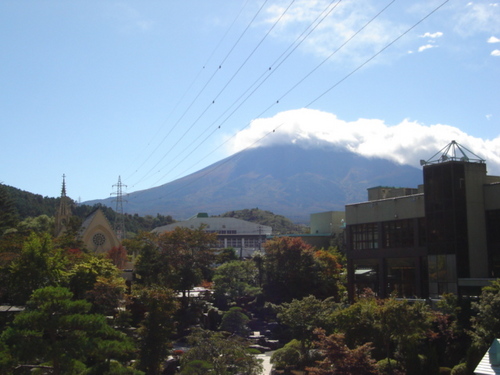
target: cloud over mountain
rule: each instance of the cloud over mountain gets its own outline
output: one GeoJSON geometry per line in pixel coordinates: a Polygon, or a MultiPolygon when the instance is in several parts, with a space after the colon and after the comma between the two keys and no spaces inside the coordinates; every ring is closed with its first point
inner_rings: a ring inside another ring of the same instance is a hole
{"type": "Polygon", "coordinates": [[[500,136],[490,140],[480,139],[467,134],[456,127],[443,124],[426,125],[406,119],[397,124],[387,124],[381,119],[365,119],[361,118],[354,121],[347,121],[340,119],[334,114],[311,109],[298,109],[279,113],[272,117],[254,120],[246,129],[241,131],[228,142],[231,153],[258,146],[296,144],[304,148],[332,144],[367,157],[378,157],[390,160],[400,164],[405,164],[418,167],[420,159],[427,160],[449,143],[454,140],[482,158],[486,160],[490,174],[500,174],[500,136]]]}

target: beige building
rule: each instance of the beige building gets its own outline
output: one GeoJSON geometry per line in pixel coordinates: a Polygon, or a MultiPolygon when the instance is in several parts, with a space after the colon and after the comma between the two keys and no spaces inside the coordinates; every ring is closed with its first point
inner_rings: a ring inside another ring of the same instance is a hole
{"type": "Polygon", "coordinates": [[[114,247],[118,247],[121,244],[112,227],[101,209],[97,209],[86,218],[81,227],[80,232],[80,236],[86,248],[91,251],[101,253],[106,253],[114,247]]]}
{"type": "Polygon", "coordinates": [[[462,295],[476,295],[481,287],[488,284],[490,279],[500,277],[500,177],[487,175],[486,162],[453,141],[427,161],[422,161],[424,185],[414,189],[406,188],[376,187],[368,190],[369,201],[346,205],[346,239],[349,289],[351,297],[368,287],[384,298],[394,292],[403,297],[438,297],[444,293],[452,293],[462,295]]]}

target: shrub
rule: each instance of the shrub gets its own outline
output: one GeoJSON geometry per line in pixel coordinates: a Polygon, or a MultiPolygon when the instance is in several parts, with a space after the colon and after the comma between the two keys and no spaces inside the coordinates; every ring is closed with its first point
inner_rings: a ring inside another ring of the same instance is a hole
{"type": "Polygon", "coordinates": [[[461,363],[457,365],[452,368],[450,375],[466,375],[468,374],[467,370],[467,366],[466,363],[461,363]]]}

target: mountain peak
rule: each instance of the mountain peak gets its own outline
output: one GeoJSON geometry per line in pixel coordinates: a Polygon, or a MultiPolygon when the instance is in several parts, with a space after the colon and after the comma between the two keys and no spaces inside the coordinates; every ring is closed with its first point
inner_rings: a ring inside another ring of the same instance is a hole
{"type": "Polygon", "coordinates": [[[142,214],[168,214],[178,220],[187,218],[198,212],[207,212],[211,215],[217,215],[228,211],[256,207],[283,215],[296,222],[308,222],[310,213],[334,210],[344,210],[344,204],[367,200],[367,188],[381,185],[392,186],[415,187],[421,183],[422,173],[418,168],[397,164],[391,161],[379,158],[368,158],[333,145],[324,143],[316,147],[305,147],[296,143],[291,144],[271,145],[247,149],[192,174],[164,185],[130,194],[125,212],[142,214]]]}

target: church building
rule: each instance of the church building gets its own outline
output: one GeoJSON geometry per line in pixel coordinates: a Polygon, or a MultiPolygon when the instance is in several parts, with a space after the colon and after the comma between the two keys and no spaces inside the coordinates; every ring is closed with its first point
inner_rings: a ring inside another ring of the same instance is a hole
{"type": "MultiPolygon", "coordinates": [[[[87,250],[99,253],[106,253],[114,247],[118,247],[121,244],[111,225],[105,216],[102,210],[98,208],[85,218],[81,226],[78,234],[87,250]]],[[[71,206],[73,202],[66,194],[65,176],[63,174],[63,182],[60,203],[55,216],[55,225],[54,236],[60,236],[67,230],[67,226],[72,215],[71,206]]]]}

